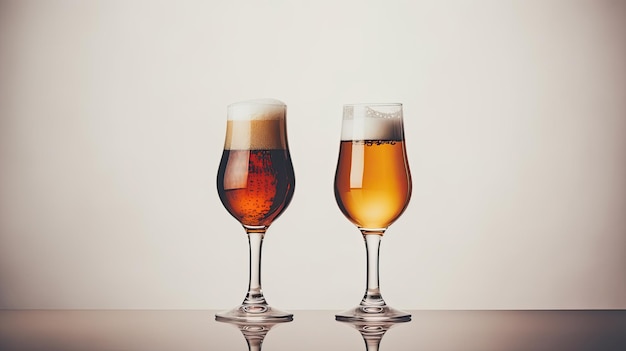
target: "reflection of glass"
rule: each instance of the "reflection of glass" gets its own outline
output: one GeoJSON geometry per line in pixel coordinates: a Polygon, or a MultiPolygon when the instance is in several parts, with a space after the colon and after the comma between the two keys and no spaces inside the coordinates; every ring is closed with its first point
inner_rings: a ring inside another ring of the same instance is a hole
{"type": "Polygon", "coordinates": [[[353,321],[410,321],[410,314],[388,307],[380,294],[378,265],[380,241],[385,231],[403,212],[408,204],[411,193],[411,179],[404,141],[402,104],[358,104],[344,106],[340,149],[334,187],[336,200],[343,214],[360,229],[365,241],[367,254],[367,281],[365,294],[359,306],[336,315],[336,320],[353,321]]]}
{"type": "Polygon", "coordinates": [[[218,321],[226,322],[238,328],[241,332],[246,340],[248,347],[248,351],[260,351],[262,348],[262,344],[265,337],[272,327],[275,326],[275,323],[266,323],[258,322],[260,323],[250,322],[233,321],[219,320],[218,321]]]}
{"type": "Polygon", "coordinates": [[[383,335],[392,327],[399,322],[341,322],[347,324],[348,324],[357,330],[362,336],[366,346],[366,351],[378,351],[383,335]]]}
{"type": "Polygon", "coordinates": [[[247,294],[241,305],[230,311],[217,314],[217,319],[269,322],[281,322],[293,320],[292,314],[270,307],[265,300],[261,287],[261,251],[263,238],[270,224],[286,209],[293,195],[295,184],[295,178],[287,142],[286,125],[286,106],[280,101],[267,99],[236,103],[229,106],[225,144],[218,172],[217,187],[221,201],[230,214],[242,224],[248,236],[250,252],[249,286],[247,294]]]}

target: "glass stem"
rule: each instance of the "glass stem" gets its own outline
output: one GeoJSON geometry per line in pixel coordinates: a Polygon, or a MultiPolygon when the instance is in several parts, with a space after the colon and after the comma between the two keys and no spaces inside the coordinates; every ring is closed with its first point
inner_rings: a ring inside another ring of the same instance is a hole
{"type": "Polygon", "coordinates": [[[379,339],[364,339],[366,347],[366,351],[378,351],[381,340],[381,338],[377,338],[379,339]]]}
{"type": "Polygon", "coordinates": [[[242,305],[268,305],[263,295],[261,284],[261,253],[263,240],[266,228],[252,228],[246,227],[246,231],[248,236],[249,248],[249,282],[248,291],[242,305]]]}
{"type": "Polygon", "coordinates": [[[262,336],[261,338],[247,339],[246,339],[248,346],[248,350],[251,351],[261,351],[263,340],[262,336]]]}
{"type": "Polygon", "coordinates": [[[381,307],[386,305],[380,292],[379,279],[379,254],[380,244],[384,231],[379,231],[373,232],[362,230],[363,235],[366,247],[367,259],[367,271],[366,292],[361,302],[361,306],[377,306],[381,307]]]}

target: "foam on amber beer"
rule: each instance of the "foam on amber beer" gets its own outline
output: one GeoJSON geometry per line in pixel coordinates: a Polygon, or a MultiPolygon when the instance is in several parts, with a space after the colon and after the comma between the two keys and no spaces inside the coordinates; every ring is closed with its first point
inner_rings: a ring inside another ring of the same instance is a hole
{"type": "Polygon", "coordinates": [[[348,118],[344,118],[343,122],[341,140],[346,141],[400,141],[404,139],[401,104],[394,104],[377,107],[376,105],[348,105],[344,106],[344,115],[348,118]]]}
{"type": "Polygon", "coordinates": [[[228,106],[228,115],[226,137],[224,149],[228,150],[257,150],[286,149],[286,105],[281,101],[274,99],[258,99],[234,103],[228,106]]]}

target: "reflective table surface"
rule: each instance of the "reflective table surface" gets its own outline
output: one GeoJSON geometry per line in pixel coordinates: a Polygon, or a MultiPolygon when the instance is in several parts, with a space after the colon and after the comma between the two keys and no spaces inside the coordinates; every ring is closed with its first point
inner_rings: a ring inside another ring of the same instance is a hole
{"type": "Polygon", "coordinates": [[[626,310],[508,311],[470,311],[414,310],[410,322],[387,325],[378,324],[358,325],[335,321],[334,316],[337,311],[292,311],[295,319],[291,322],[273,325],[237,325],[216,321],[214,316],[217,311],[205,310],[167,310],[157,311],[135,310],[15,310],[0,311],[0,351],[23,350],[199,350],[243,351],[250,350],[280,351],[309,350],[461,350],[626,350],[626,310]]]}

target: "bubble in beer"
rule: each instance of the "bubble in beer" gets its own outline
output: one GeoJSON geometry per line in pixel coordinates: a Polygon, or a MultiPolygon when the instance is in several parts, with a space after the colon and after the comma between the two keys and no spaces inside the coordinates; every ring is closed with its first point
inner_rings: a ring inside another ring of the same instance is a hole
{"type": "Polygon", "coordinates": [[[262,150],[287,149],[286,122],[286,105],[281,101],[274,99],[257,99],[234,103],[228,106],[228,114],[226,138],[224,148],[227,150],[262,150]]]}

